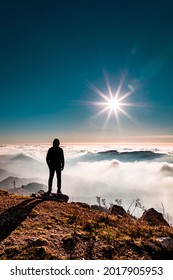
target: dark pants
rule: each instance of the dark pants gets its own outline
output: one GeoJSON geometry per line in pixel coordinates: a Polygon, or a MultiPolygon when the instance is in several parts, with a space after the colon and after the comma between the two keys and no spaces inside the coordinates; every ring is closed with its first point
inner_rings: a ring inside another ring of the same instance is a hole
{"type": "Polygon", "coordinates": [[[55,171],[56,171],[57,179],[57,191],[60,192],[61,190],[61,171],[58,169],[53,168],[49,168],[49,178],[48,182],[49,192],[53,191],[52,190],[52,184],[55,171]]]}

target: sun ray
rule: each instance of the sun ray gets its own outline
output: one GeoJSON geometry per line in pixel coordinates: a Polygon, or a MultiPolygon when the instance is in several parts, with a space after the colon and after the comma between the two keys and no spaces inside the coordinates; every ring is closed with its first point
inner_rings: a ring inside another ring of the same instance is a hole
{"type": "Polygon", "coordinates": [[[119,109],[120,111],[121,112],[130,120],[135,124],[138,126],[138,124],[136,120],[125,111],[121,108],[119,109]]]}
{"type": "Polygon", "coordinates": [[[125,99],[134,92],[128,91],[127,93],[122,96],[118,99],[120,101],[125,99]]]}
{"type": "Polygon", "coordinates": [[[109,93],[110,99],[113,99],[113,95],[112,90],[110,85],[109,80],[106,74],[105,75],[105,79],[107,87],[109,93]]]}
{"type": "Polygon", "coordinates": [[[105,120],[104,124],[107,125],[112,115],[114,115],[118,125],[118,127],[120,123],[119,120],[119,113],[120,113],[126,117],[134,123],[137,124],[136,120],[125,110],[125,107],[129,107],[136,106],[138,105],[136,103],[128,102],[128,97],[133,94],[135,90],[133,86],[129,87],[128,85],[128,89],[127,92],[123,93],[123,88],[127,73],[125,72],[122,76],[115,92],[113,91],[108,78],[106,74],[105,76],[105,80],[107,89],[107,94],[106,94],[99,89],[94,85],[90,83],[89,83],[92,90],[102,98],[102,100],[100,101],[86,102],[89,104],[101,107],[104,107],[96,113],[95,116],[99,116],[108,112],[105,120]]]}
{"type": "Polygon", "coordinates": [[[110,109],[109,108],[108,106],[104,108],[95,114],[94,116],[98,116],[102,114],[106,111],[110,109]]]}
{"type": "Polygon", "coordinates": [[[107,101],[109,101],[109,98],[102,92],[96,87],[94,85],[90,83],[89,83],[92,89],[100,96],[107,101]]]}
{"type": "Polygon", "coordinates": [[[119,95],[121,91],[125,80],[127,75],[127,72],[125,72],[121,77],[118,87],[116,93],[115,97],[118,99],[119,95]]]}

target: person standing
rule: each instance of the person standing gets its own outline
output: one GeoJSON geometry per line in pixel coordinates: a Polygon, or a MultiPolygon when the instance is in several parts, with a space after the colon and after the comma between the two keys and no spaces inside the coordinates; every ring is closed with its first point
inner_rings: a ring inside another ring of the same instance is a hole
{"type": "Polygon", "coordinates": [[[64,158],[64,154],[63,149],[59,147],[60,143],[59,139],[54,139],[53,142],[53,146],[48,150],[46,158],[46,161],[49,168],[49,172],[48,187],[48,192],[46,193],[50,194],[52,190],[52,187],[53,179],[55,171],[56,171],[57,179],[57,194],[61,194],[61,172],[64,168],[65,161],[64,158]]]}

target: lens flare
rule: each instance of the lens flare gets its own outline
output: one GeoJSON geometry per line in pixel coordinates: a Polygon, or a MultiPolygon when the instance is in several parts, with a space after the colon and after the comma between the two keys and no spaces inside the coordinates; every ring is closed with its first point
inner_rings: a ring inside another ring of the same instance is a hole
{"type": "Polygon", "coordinates": [[[127,85],[128,90],[124,93],[123,92],[122,88],[124,84],[125,79],[125,75],[123,75],[120,81],[116,90],[114,92],[112,89],[108,78],[105,78],[107,88],[106,93],[103,92],[95,86],[93,84],[89,83],[90,88],[101,97],[102,100],[97,102],[88,102],[88,104],[94,105],[98,107],[102,107],[102,109],[98,111],[94,116],[98,116],[107,112],[107,116],[105,122],[106,123],[107,123],[113,114],[116,118],[118,125],[119,123],[119,113],[123,114],[124,115],[133,122],[136,123],[136,122],[128,113],[125,109],[125,107],[131,106],[135,106],[136,104],[128,102],[125,102],[129,96],[133,93],[134,93],[134,87],[131,85],[127,85]]]}
{"type": "Polygon", "coordinates": [[[121,102],[120,104],[119,100],[113,99],[114,100],[109,100],[108,104],[109,108],[115,111],[118,109],[119,109],[120,105],[121,107],[121,102]]]}

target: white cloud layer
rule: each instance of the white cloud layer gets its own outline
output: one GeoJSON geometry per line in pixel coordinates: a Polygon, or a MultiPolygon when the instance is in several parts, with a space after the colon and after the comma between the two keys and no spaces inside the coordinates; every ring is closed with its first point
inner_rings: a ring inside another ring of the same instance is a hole
{"type": "MultiPolygon", "coordinates": [[[[138,161],[127,162],[114,159],[109,160],[109,154],[104,154],[105,159],[96,158],[97,160],[87,160],[89,150],[89,159],[93,159],[91,151],[106,151],[108,147],[92,147],[80,146],[75,147],[67,145],[64,149],[66,161],[66,165],[62,177],[62,191],[70,196],[70,201],[75,200],[84,201],[93,204],[97,204],[96,196],[106,199],[107,205],[111,202],[115,203],[115,199],[121,199],[126,210],[133,200],[139,197],[142,205],[146,208],[154,207],[161,212],[163,210],[173,216],[172,202],[173,192],[173,160],[172,153],[167,152],[158,160],[139,160],[138,154],[138,161]]],[[[44,178],[46,184],[48,177],[48,169],[46,165],[45,159],[48,146],[41,145],[35,146],[9,146],[1,147],[0,152],[0,168],[17,174],[21,177],[39,177],[44,178]],[[20,153],[32,158],[32,160],[26,158],[12,161],[11,158],[20,153]]],[[[56,180],[54,177],[54,187],[56,190],[56,180]]]]}

